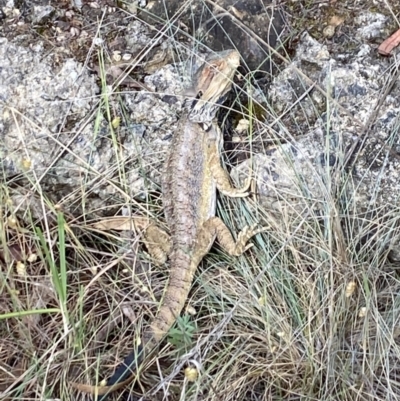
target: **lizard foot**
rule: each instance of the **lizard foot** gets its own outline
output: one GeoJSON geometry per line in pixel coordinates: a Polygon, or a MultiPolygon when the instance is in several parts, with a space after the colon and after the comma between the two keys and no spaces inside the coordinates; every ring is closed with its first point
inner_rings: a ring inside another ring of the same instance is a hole
{"type": "Polygon", "coordinates": [[[221,219],[217,217],[212,217],[204,223],[196,246],[195,255],[200,258],[205,255],[209,250],[215,238],[217,238],[220,245],[227,253],[233,256],[239,256],[254,245],[252,244],[247,244],[248,240],[255,235],[267,229],[266,227],[256,229],[256,225],[245,227],[238,235],[237,241],[234,240],[229,230],[221,219]]]}

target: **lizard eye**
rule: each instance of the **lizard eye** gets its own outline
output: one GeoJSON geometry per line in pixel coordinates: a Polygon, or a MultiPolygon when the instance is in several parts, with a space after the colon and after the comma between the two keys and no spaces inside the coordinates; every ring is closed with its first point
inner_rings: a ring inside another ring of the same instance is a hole
{"type": "Polygon", "coordinates": [[[202,98],[201,97],[203,96],[203,91],[199,91],[196,96],[197,101],[198,100],[202,98]]]}

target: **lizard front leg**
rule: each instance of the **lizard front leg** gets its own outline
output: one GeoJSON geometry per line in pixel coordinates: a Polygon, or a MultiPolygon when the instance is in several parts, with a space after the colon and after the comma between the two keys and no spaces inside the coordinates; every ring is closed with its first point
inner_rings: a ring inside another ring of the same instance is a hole
{"type": "Polygon", "coordinates": [[[231,183],[230,175],[225,171],[221,165],[220,146],[222,142],[221,138],[222,134],[218,126],[213,123],[208,133],[207,142],[207,162],[208,168],[216,184],[217,189],[223,194],[230,197],[244,197],[250,195],[248,190],[251,184],[252,178],[251,176],[247,179],[245,185],[241,188],[235,188],[231,183]]]}

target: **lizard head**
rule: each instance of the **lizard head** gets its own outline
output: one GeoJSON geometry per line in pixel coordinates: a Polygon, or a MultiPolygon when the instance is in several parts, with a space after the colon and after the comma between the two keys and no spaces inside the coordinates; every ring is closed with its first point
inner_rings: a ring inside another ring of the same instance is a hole
{"type": "Polygon", "coordinates": [[[193,84],[191,88],[187,93],[190,93],[198,99],[195,103],[190,112],[189,119],[193,122],[211,122],[214,118],[219,104],[222,103],[227,93],[231,88],[233,78],[237,68],[240,64],[240,54],[235,50],[227,50],[209,56],[198,70],[193,79],[193,84]]]}

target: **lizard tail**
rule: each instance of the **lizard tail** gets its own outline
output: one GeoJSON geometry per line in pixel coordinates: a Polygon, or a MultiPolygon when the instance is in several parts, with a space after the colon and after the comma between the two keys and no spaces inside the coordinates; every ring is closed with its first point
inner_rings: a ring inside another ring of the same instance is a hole
{"type": "Polygon", "coordinates": [[[97,401],[105,401],[110,393],[118,389],[119,388],[123,387],[134,379],[134,374],[138,369],[139,364],[142,362],[144,353],[142,345],[139,345],[137,349],[131,352],[125,357],[123,362],[117,367],[114,373],[111,377],[107,379],[106,385],[105,387],[110,389],[107,393],[97,398],[97,401]]]}
{"type": "Polygon", "coordinates": [[[173,267],[171,270],[169,283],[166,290],[162,304],[154,320],[149,327],[143,334],[141,343],[136,350],[131,352],[117,368],[112,376],[106,381],[106,385],[102,386],[94,386],[75,383],[71,383],[72,387],[80,391],[94,395],[94,401],[105,401],[109,394],[129,384],[134,378],[138,367],[144,358],[144,354],[152,351],[167,333],[180,314],[183,308],[188,295],[196,268],[199,262],[200,256],[195,256],[191,257],[187,252],[177,249],[171,256],[171,263],[173,267]]]}
{"type": "Polygon", "coordinates": [[[105,401],[111,393],[129,384],[135,377],[134,373],[137,371],[139,365],[142,361],[144,356],[144,347],[140,344],[137,349],[131,352],[117,368],[112,376],[108,378],[105,385],[98,386],[94,386],[77,383],[70,383],[72,387],[80,391],[94,395],[93,401],[105,401]]]}

